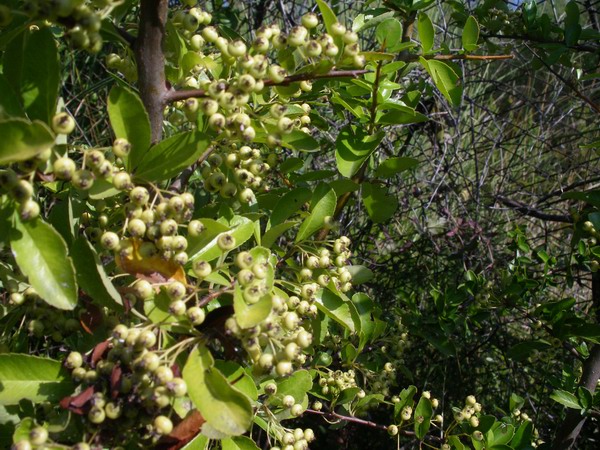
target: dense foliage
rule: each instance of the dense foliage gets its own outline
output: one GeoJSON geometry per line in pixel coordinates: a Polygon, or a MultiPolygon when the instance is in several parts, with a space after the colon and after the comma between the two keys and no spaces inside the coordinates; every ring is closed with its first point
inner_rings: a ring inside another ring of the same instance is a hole
{"type": "Polygon", "coordinates": [[[560,449],[597,447],[600,363],[600,213],[596,87],[600,34],[594,2],[537,2],[401,0],[351,2],[212,2],[152,0],[4,0],[0,6],[0,446],[27,449],[301,449],[314,448],[560,449]]]}

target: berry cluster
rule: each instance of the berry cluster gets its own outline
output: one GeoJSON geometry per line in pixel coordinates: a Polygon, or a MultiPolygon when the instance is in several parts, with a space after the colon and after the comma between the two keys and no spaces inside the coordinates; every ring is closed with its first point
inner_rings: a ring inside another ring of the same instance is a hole
{"type": "Polygon", "coordinates": [[[67,399],[63,406],[75,413],[87,416],[87,431],[89,436],[97,436],[106,447],[108,438],[121,443],[133,437],[130,431],[134,428],[142,439],[155,441],[172,431],[173,423],[169,418],[175,400],[187,395],[187,386],[184,380],[176,375],[172,365],[172,357],[168,350],[162,351],[157,348],[157,330],[152,327],[128,327],[120,323],[113,330],[111,340],[98,351],[86,358],[78,352],[72,352],[64,359],[64,366],[71,371],[73,380],[80,385],[75,394],[67,399]]]}

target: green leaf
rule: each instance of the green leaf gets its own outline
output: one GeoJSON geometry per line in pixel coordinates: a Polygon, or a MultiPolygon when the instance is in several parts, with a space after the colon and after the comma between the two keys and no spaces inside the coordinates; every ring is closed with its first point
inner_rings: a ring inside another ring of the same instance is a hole
{"type": "Polygon", "coordinates": [[[337,198],[334,190],[328,184],[322,183],[316,187],[311,200],[310,214],[301,225],[295,240],[296,243],[302,242],[324,226],[326,217],[332,217],[335,211],[337,198]]]}
{"type": "Polygon", "coordinates": [[[229,384],[224,376],[214,366],[214,360],[208,349],[203,346],[199,346],[190,354],[183,370],[183,377],[187,384],[189,396],[195,406],[210,425],[218,431],[229,436],[236,436],[245,433],[251,425],[253,413],[249,398],[229,384]]]}
{"type": "Polygon", "coordinates": [[[308,188],[300,187],[289,191],[284,194],[277,203],[269,219],[271,226],[277,225],[282,223],[297,212],[301,210],[305,203],[309,201],[311,197],[311,192],[308,188]]]}
{"type": "Polygon", "coordinates": [[[14,91],[21,97],[23,108],[31,120],[37,119],[49,123],[56,111],[56,104],[58,96],[60,77],[60,70],[57,47],[51,29],[47,27],[41,28],[31,27],[13,39],[8,46],[4,55],[3,64],[3,72],[14,91]]]}
{"type": "Polygon", "coordinates": [[[419,163],[418,159],[407,157],[392,157],[394,158],[389,158],[381,162],[375,172],[376,177],[388,178],[392,177],[399,173],[416,167],[419,163]]]}
{"type": "Polygon", "coordinates": [[[356,321],[359,321],[358,314],[355,306],[349,301],[345,301],[337,295],[325,287],[324,289],[319,290],[316,296],[316,305],[322,312],[351,332],[356,332],[356,321]]]}
{"type": "Polygon", "coordinates": [[[362,265],[350,265],[346,267],[352,276],[352,284],[355,285],[362,284],[369,281],[374,278],[374,273],[368,268],[362,265]]]}
{"type": "Polygon", "coordinates": [[[514,436],[510,442],[511,448],[516,449],[520,449],[524,447],[532,442],[533,427],[533,423],[530,421],[525,421],[520,425],[516,431],[514,436]]]}
{"type": "Polygon", "coordinates": [[[514,435],[515,429],[513,425],[507,424],[503,422],[496,422],[488,432],[487,435],[487,443],[491,446],[495,446],[507,444],[511,440],[514,435]]]}
{"type": "MultiPolygon", "coordinates": [[[[424,122],[428,120],[427,116],[424,115],[407,106],[394,105],[392,110],[385,113],[377,118],[377,123],[381,125],[400,125],[424,122]]],[[[389,101],[380,106],[385,107],[389,106],[389,101]]]]}
{"type": "Polygon", "coordinates": [[[97,253],[85,237],[81,236],[75,240],[71,246],[71,255],[75,264],[77,280],[82,289],[99,305],[111,309],[115,309],[115,303],[122,306],[122,300],[120,295],[108,277],[100,260],[97,253]]]}
{"type": "Polygon", "coordinates": [[[191,260],[200,259],[211,261],[223,254],[223,250],[220,249],[217,243],[220,236],[224,234],[229,234],[235,238],[235,249],[251,238],[254,233],[255,222],[244,217],[238,216],[239,223],[229,231],[224,231],[217,234],[207,243],[201,248],[193,253],[188,251],[191,260]]]}
{"type": "Polygon", "coordinates": [[[259,324],[263,321],[270,315],[272,308],[272,301],[270,293],[266,295],[253,304],[247,304],[243,296],[240,286],[236,283],[234,294],[234,309],[236,320],[242,329],[247,329],[259,324]]]}
{"type": "Polygon", "coordinates": [[[381,132],[374,135],[370,135],[361,129],[348,126],[340,131],[336,140],[336,162],[338,170],[342,175],[349,178],[356,174],[361,167],[369,157],[376,149],[381,142],[385,134],[381,132]]]}
{"type": "Polygon", "coordinates": [[[467,450],[468,448],[461,442],[459,437],[457,436],[450,436],[449,438],[448,436],[448,441],[451,445],[454,450],[467,450]]]}
{"type": "Polygon", "coordinates": [[[206,435],[198,434],[189,442],[182,447],[181,446],[181,450],[205,450],[209,442],[209,439],[206,435]]]}
{"type": "Polygon", "coordinates": [[[394,417],[397,421],[401,420],[401,413],[402,409],[406,406],[412,407],[414,403],[413,397],[417,393],[417,389],[413,384],[402,390],[399,396],[399,402],[394,404],[394,417]]]}
{"type": "Polygon", "coordinates": [[[246,436],[237,436],[237,437],[225,439],[221,440],[221,446],[222,450],[260,450],[252,439],[246,436]]]}
{"type": "Polygon", "coordinates": [[[396,44],[402,40],[402,25],[397,19],[393,18],[389,18],[379,23],[376,29],[376,38],[380,45],[382,50],[392,47],[396,44]]]}
{"type": "Polygon", "coordinates": [[[569,408],[576,409],[582,409],[576,396],[569,392],[562,390],[555,390],[550,396],[553,400],[569,408]]]}
{"type": "Polygon", "coordinates": [[[131,151],[127,158],[127,169],[131,170],[137,166],[150,147],[151,141],[151,129],[148,115],[139,96],[131,90],[119,85],[115,85],[111,90],[108,97],[107,109],[112,128],[117,138],[123,138],[128,140],[131,145],[131,151]]]}
{"type": "Polygon", "coordinates": [[[565,11],[566,15],[565,22],[565,41],[566,45],[571,46],[576,44],[579,39],[581,35],[582,28],[580,24],[580,17],[579,6],[575,1],[571,1],[565,5],[565,11]]]}
{"type": "Polygon", "coordinates": [[[25,115],[25,114],[22,108],[20,98],[17,94],[4,75],[0,73],[0,92],[2,92],[2,96],[0,96],[0,106],[2,109],[4,114],[11,116],[21,117],[25,115]]]}
{"type": "Polygon", "coordinates": [[[294,129],[291,133],[287,134],[282,137],[282,146],[289,148],[293,150],[304,151],[308,152],[320,150],[321,148],[319,142],[310,135],[299,130],[294,129]]]}
{"type": "Polygon", "coordinates": [[[333,31],[333,25],[338,22],[337,18],[335,14],[328,4],[322,0],[315,0],[318,6],[322,16],[324,24],[328,34],[335,37],[335,33],[333,31]]]}
{"type": "Polygon", "coordinates": [[[40,219],[28,222],[21,222],[19,217],[15,215],[15,227],[11,232],[11,247],[17,263],[23,274],[27,276],[31,285],[45,302],[59,309],[73,310],[77,303],[77,288],[74,269],[71,258],[67,256],[67,247],[65,241],[55,229],[40,219]]]}
{"type": "Polygon", "coordinates": [[[364,183],[362,191],[362,199],[369,216],[373,222],[377,223],[384,222],[390,219],[398,208],[398,201],[396,198],[389,195],[387,188],[378,186],[370,183],[364,183]]]}
{"type": "Polygon", "coordinates": [[[525,399],[517,394],[516,393],[512,393],[509,401],[509,405],[510,411],[514,411],[515,409],[519,409],[524,405],[525,401],[525,399]]]}
{"type": "Polygon", "coordinates": [[[469,16],[466,21],[465,25],[463,29],[462,38],[462,44],[463,48],[467,51],[472,51],[478,48],[477,44],[479,37],[479,33],[480,31],[479,26],[476,20],[473,16],[469,16]]]}
{"type": "Polygon", "coordinates": [[[419,440],[423,439],[427,433],[430,427],[430,422],[433,411],[432,407],[431,402],[428,398],[422,396],[419,401],[415,410],[414,415],[414,428],[416,436],[419,440]]]}
{"type": "Polygon", "coordinates": [[[359,315],[360,324],[361,324],[360,328],[359,353],[363,349],[366,343],[370,341],[374,334],[376,325],[372,315],[374,311],[374,303],[366,294],[358,293],[352,296],[352,301],[359,315]]]}
{"type": "Polygon", "coordinates": [[[54,137],[48,126],[41,122],[37,121],[31,123],[23,119],[11,119],[9,120],[0,121],[0,154],[0,165],[23,161],[34,157],[41,152],[51,147],[54,142],[54,137]]]}
{"type": "Polygon", "coordinates": [[[0,404],[5,405],[18,404],[21,400],[26,399],[36,403],[44,401],[57,402],[74,390],[69,374],[62,366],[60,362],[50,359],[21,354],[0,354],[0,404]]]}
{"type": "Polygon", "coordinates": [[[178,134],[164,140],[153,146],[143,155],[135,172],[136,177],[150,181],[158,181],[167,179],[179,174],[183,170],[195,162],[207,148],[210,142],[208,136],[200,131],[195,130],[178,134]]]}
{"type": "Polygon", "coordinates": [[[549,343],[537,340],[539,341],[532,341],[522,342],[515,345],[508,350],[507,355],[512,359],[516,361],[522,361],[526,359],[532,352],[544,350],[552,346],[549,343]]]}
{"type": "Polygon", "coordinates": [[[425,54],[429,53],[432,49],[434,44],[434,38],[435,34],[433,25],[429,17],[424,13],[420,13],[418,16],[417,24],[419,36],[421,42],[423,53],[425,54]]]}
{"type": "Polygon", "coordinates": [[[311,375],[307,370],[301,369],[302,370],[297,370],[289,377],[278,383],[277,398],[279,402],[273,402],[277,405],[280,404],[280,400],[286,395],[290,395],[294,397],[296,403],[301,403],[309,390],[311,389],[313,385],[311,375]]]}
{"type": "Polygon", "coordinates": [[[288,230],[292,228],[300,223],[299,221],[288,221],[276,225],[272,227],[263,235],[262,240],[262,245],[267,248],[271,248],[277,239],[284,233],[288,230]]]}
{"type": "Polygon", "coordinates": [[[463,89],[459,75],[454,70],[450,65],[441,61],[430,60],[420,57],[420,61],[432,78],[433,82],[448,101],[454,106],[458,106],[461,102],[463,89]]]}

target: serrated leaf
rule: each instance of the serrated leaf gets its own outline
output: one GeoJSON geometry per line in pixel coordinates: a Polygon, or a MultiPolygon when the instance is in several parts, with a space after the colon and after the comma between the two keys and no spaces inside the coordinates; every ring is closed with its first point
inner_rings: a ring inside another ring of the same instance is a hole
{"type": "Polygon", "coordinates": [[[0,354],[0,404],[5,405],[17,404],[25,398],[35,403],[45,401],[56,402],[72,392],[74,388],[70,377],[59,361],[30,355],[18,354],[0,354]]]}
{"type": "Polygon", "coordinates": [[[77,287],[72,259],[67,254],[67,245],[58,232],[52,227],[40,219],[28,222],[21,222],[19,217],[15,215],[15,227],[11,232],[11,247],[17,263],[22,272],[29,278],[29,282],[43,300],[56,308],[67,310],[73,310],[77,303],[77,287]]]}
{"type": "Polygon", "coordinates": [[[31,123],[23,119],[10,119],[8,120],[0,121],[0,154],[0,165],[23,161],[34,157],[41,152],[51,147],[54,142],[54,136],[48,127],[44,123],[37,121],[31,123]]]}
{"type": "Polygon", "coordinates": [[[115,304],[122,305],[122,300],[120,295],[108,277],[100,260],[97,253],[85,237],[81,236],[75,240],[71,246],[71,255],[76,267],[76,274],[77,280],[82,289],[99,305],[109,308],[115,308],[115,304]]]}
{"type": "Polygon", "coordinates": [[[337,199],[335,192],[329,185],[322,183],[317,186],[314,192],[311,201],[311,207],[309,215],[301,225],[295,240],[296,243],[302,242],[324,226],[325,222],[325,218],[334,216],[337,199]]]}
{"type": "Polygon", "coordinates": [[[191,352],[183,370],[183,379],[187,382],[189,396],[195,406],[210,425],[219,432],[229,436],[237,436],[245,433],[251,425],[253,414],[250,399],[233,386],[229,384],[223,374],[214,367],[214,360],[208,349],[202,345],[191,352]]]}
{"type": "Polygon", "coordinates": [[[420,13],[418,16],[417,26],[422,48],[424,54],[428,53],[432,50],[434,43],[434,38],[435,34],[433,25],[430,18],[424,13],[420,13]]]}
{"type": "Polygon", "coordinates": [[[111,90],[108,97],[107,108],[110,121],[113,130],[117,138],[123,138],[128,140],[131,145],[131,151],[127,158],[127,169],[131,170],[137,166],[149,148],[151,143],[151,129],[148,114],[139,96],[131,90],[119,85],[115,85],[111,90]]]}
{"type": "Polygon", "coordinates": [[[462,38],[462,44],[463,48],[467,51],[472,51],[478,48],[477,44],[479,37],[479,31],[480,33],[479,25],[476,20],[473,16],[469,16],[466,21],[463,29],[462,38]]]}
{"type": "Polygon", "coordinates": [[[151,147],[141,158],[135,172],[135,176],[142,179],[150,181],[158,181],[168,179],[178,175],[181,171],[194,163],[208,147],[210,140],[207,135],[200,131],[195,130],[178,134],[166,139],[151,147]]]}

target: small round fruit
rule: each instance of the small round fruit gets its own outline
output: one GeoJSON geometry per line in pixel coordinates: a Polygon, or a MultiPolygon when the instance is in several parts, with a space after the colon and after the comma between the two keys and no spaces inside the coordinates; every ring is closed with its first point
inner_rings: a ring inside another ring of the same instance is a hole
{"type": "Polygon", "coordinates": [[[195,275],[199,277],[200,278],[204,278],[208,276],[212,273],[212,269],[210,264],[206,261],[202,260],[197,260],[193,262],[192,269],[194,271],[195,275]]]}
{"type": "Polygon", "coordinates": [[[301,415],[304,411],[304,409],[302,405],[300,404],[294,404],[291,409],[290,412],[290,413],[293,417],[297,417],[301,415]]]}
{"type": "Polygon", "coordinates": [[[199,307],[195,306],[188,309],[187,308],[186,314],[188,318],[193,325],[201,325],[204,321],[206,316],[204,310],[199,307]]]}
{"type": "Polygon", "coordinates": [[[166,435],[170,434],[173,429],[173,424],[171,420],[165,416],[161,415],[154,418],[154,428],[157,434],[166,435]]]}
{"type": "Polygon", "coordinates": [[[114,187],[119,190],[127,190],[133,187],[129,173],[122,171],[113,175],[112,180],[114,187]]]}
{"type": "MultiPolygon", "coordinates": [[[[265,393],[269,395],[273,395],[276,394],[277,390],[277,386],[274,382],[270,382],[266,384],[264,388],[265,393]]],[[[292,401],[293,403],[293,398],[292,401]]]]}
{"type": "Polygon", "coordinates": [[[286,408],[291,408],[295,403],[295,398],[291,395],[285,395],[282,400],[282,405],[286,408]]]}
{"type": "Polygon", "coordinates": [[[103,233],[100,239],[100,243],[105,249],[110,250],[115,250],[119,248],[120,240],[117,234],[113,232],[109,231],[104,233],[103,233]]]}
{"type": "Polygon", "coordinates": [[[223,251],[227,251],[232,250],[234,247],[235,249],[236,241],[235,237],[228,233],[224,233],[219,236],[217,240],[217,244],[219,248],[223,251]]]}
{"type": "Polygon", "coordinates": [[[64,364],[69,369],[74,369],[82,366],[83,362],[83,358],[80,352],[71,352],[67,357],[64,364]]]}
{"type": "Polygon", "coordinates": [[[304,27],[308,29],[314,28],[318,26],[319,21],[317,15],[314,13],[308,13],[304,15],[303,15],[301,19],[301,22],[304,27]]]}
{"type": "Polygon", "coordinates": [[[118,138],[113,142],[112,151],[116,157],[122,158],[128,155],[131,150],[131,144],[127,139],[123,138],[118,138]]]}
{"type": "Polygon", "coordinates": [[[19,215],[22,221],[24,222],[36,219],[40,213],[40,207],[38,203],[32,199],[28,199],[19,206],[19,215]]]}
{"type": "Polygon", "coordinates": [[[399,430],[397,426],[392,424],[393,425],[389,425],[387,429],[389,435],[391,436],[395,436],[398,434],[399,430]]]}
{"type": "Polygon", "coordinates": [[[61,157],[56,160],[53,164],[53,171],[56,177],[63,180],[70,180],[75,172],[76,168],[75,162],[71,159],[67,157],[61,157]]]}
{"type": "Polygon", "coordinates": [[[94,406],[89,410],[88,415],[88,419],[91,423],[96,424],[100,424],[105,421],[106,417],[106,414],[103,408],[96,406],[94,406]]]}
{"type": "Polygon", "coordinates": [[[73,132],[75,128],[76,123],[72,116],[65,112],[54,115],[52,122],[52,128],[55,133],[60,134],[69,134],[73,132]]]}
{"type": "Polygon", "coordinates": [[[276,366],[276,371],[279,376],[286,376],[291,374],[293,370],[292,362],[288,361],[279,361],[276,366]]]}

